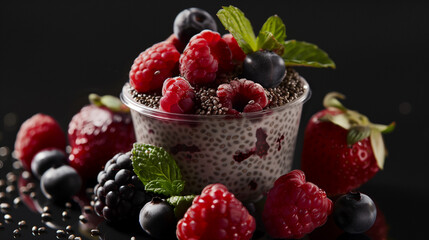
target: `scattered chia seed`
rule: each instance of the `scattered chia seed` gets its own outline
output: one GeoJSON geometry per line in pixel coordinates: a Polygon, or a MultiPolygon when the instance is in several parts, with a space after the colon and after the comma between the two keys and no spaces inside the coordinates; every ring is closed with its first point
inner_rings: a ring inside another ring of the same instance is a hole
{"type": "Polygon", "coordinates": [[[52,217],[50,213],[42,213],[41,216],[42,221],[46,222],[50,222],[48,221],[52,220],[52,217]]]}
{"type": "Polygon", "coordinates": [[[63,239],[67,237],[67,235],[65,231],[63,230],[58,230],[57,229],[56,234],[57,239],[63,239]]]}
{"type": "Polygon", "coordinates": [[[4,212],[8,212],[6,211],[10,210],[10,205],[7,203],[1,203],[0,206],[1,211],[4,212]]]}
{"type": "Polygon", "coordinates": [[[43,213],[50,213],[50,210],[48,206],[44,206],[42,210],[43,213]]]}
{"type": "Polygon", "coordinates": [[[0,230],[3,230],[4,228],[3,223],[0,222],[0,230]]]}
{"type": "Polygon", "coordinates": [[[37,231],[38,231],[38,235],[39,235],[46,232],[46,227],[39,227],[37,231]]]}
{"type": "Polygon", "coordinates": [[[12,216],[9,214],[5,214],[4,217],[5,222],[8,223],[12,222],[13,220],[12,216]]]}
{"type": "Polygon", "coordinates": [[[68,240],[74,240],[75,239],[75,235],[71,234],[70,236],[69,234],[68,240]]]}
{"type": "Polygon", "coordinates": [[[20,205],[22,202],[21,198],[19,197],[17,197],[13,200],[13,204],[16,206],[20,205]]]}
{"type": "Polygon", "coordinates": [[[32,235],[35,236],[39,235],[38,227],[37,226],[33,226],[31,230],[32,231],[32,235]]]}
{"type": "Polygon", "coordinates": [[[69,218],[69,214],[67,210],[62,212],[62,217],[65,219],[69,218]]]}
{"type": "Polygon", "coordinates": [[[73,232],[72,226],[71,225],[67,225],[66,227],[66,231],[68,234],[72,234],[73,232]]]}
{"type": "Polygon", "coordinates": [[[83,209],[85,213],[89,214],[93,212],[93,208],[90,206],[84,206],[84,208],[83,209]]]}
{"type": "Polygon", "coordinates": [[[26,226],[26,221],[22,220],[18,222],[18,226],[21,228],[26,226]]]}
{"type": "MultiPolygon", "coordinates": [[[[287,72],[285,77],[282,82],[278,87],[274,88],[265,89],[265,92],[268,98],[269,104],[264,108],[267,109],[278,107],[293,101],[299,97],[304,93],[304,85],[298,73],[292,68],[287,68],[287,72]]],[[[216,88],[204,86],[195,88],[195,114],[204,115],[224,115],[228,110],[228,108],[223,107],[216,94],[216,88]]],[[[159,102],[162,96],[158,93],[139,93],[129,85],[129,91],[135,101],[148,107],[158,109],[159,107],[159,102]]],[[[218,83],[226,83],[230,81],[223,80],[218,83]]]]}
{"type": "Polygon", "coordinates": [[[84,215],[80,215],[79,217],[79,221],[81,221],[83,223],[87,223],[87,220],[84,215]]]}
{"type": "Polygon", "coordinates": [[[8,185],[6,188],[6,192],[10,194],[16,191],[16,189],[14,185],[8,185]]]}
{"type": "Polygon", "coordinates": [[[97,229],[91,229],[91,235],[92,237],[99,236],[100,235],[100,231],[97,229]]]}
{"type": "Polygon", "coordinates": [[[21,235],[21,233],[19,229],[15,229],[13,232],[13,237],[15,238],[19,238],[21,235]]]}
{"type": "Polygon", "coordinates": [[[0,180],[0,188],[4,187],[6,184],[5,180],[1,179],[0,180]]]}
{"type": "Polygon", "coordinates": [[[65,205],[65,206],[67,209],[71,209],[72,208],[72,204],[70,202],[66,202],[65,205]]]}

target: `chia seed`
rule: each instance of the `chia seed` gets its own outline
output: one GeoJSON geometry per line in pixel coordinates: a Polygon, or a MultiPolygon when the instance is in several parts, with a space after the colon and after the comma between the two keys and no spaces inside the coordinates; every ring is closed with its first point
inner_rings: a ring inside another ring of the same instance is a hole
{"type": "MultiPolygon", "coordinates": [[[[299,97],[304,93],[304,85],[298,73],[292,68],[287,68],[287,73],[280,85],[275,88],[264,89],[270,103],[264,108],[267,109],[278,107],[293,101],[299,97]]],[[[195,89],[195,114],[202,115],[225,115],[229,109],[222,106],[216,94],[217,88],[212,86],[197,87],[195,89]]],[[[159,102],[162,96],[158,93],[140,93],[130,86],[129,91],[135,101],[150,108],[159,109],[159,102]]],[[[228,81],[224,79],[216,84],[227,83],[234,79],[231,75],[228,81]]]]}

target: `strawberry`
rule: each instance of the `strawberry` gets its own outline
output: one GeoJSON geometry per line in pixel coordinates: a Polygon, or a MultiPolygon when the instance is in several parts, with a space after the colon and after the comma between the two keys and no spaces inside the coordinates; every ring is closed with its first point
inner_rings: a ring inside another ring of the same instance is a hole
{"type": "Polygon", "coordinates": [[[369,121],[367,117],[355,111],[349,110],[342,105],[337,98],[344,99],[343,95],[335,92],[327,94],[324,100],[325,109],[312,116],[306,128],[304,135],[304,140],[301,164],[301,169],[305,172],[307,179],[326,191],[329,196],[345,193],[358,187],[369,180],[383,167],[386,154],[382,134],[393,131],[395,124],[394,122],[387,126],[386,125],[374,124],[369,121]]]}
{"type": "Polygon", "coordinates": [[[129,110],[116,97],[110,96],[105,96],[101,97],[95,94],[91,94],[90,97],[92,104],[84,107],[74,116],[69,124],[68,131],[69,142],[72,148],[69,158],[70,166],[76,169],[83,179],[88,179],[95,178],[106,162],[119,152],[126,152],[130,150],[135,140],[134,130],[129,110]]]}

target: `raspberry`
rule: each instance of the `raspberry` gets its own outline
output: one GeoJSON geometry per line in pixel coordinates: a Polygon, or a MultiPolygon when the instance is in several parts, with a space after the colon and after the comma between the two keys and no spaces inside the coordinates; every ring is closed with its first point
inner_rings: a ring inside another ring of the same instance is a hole
{"type": "Polygon", "coordinates": [[[165,41],[166,43],[170,43],[174,45],[179,52],[182,53],[185,47],[181,41],[180,41],[177,37],[174,33],[170,35],[165,41]]]}
{"type": "Polygon", "coordinates": [[[216,78],[217,74],[227,73],[233,70],[232,55],[227,43],[222,39],[219,33],[208,30],[205,30],[200,33],[192,37],[189,42],[180,58],[180,72],[192,85],[204,85],[213,82],[216,78]]]}
{"type": "Polygon", "coordinates": [[[165,81],[162,89],[162,93],[163,97],[160,100],[160,109],[167,112],[178,113],[188,113],[192,112],[194,106],[194,102],[195,94],[193,89],[187,80],[181,77],[176,77],[174,78],[170,78],[165,81]]]}
{"type": "Polygon", "coordinates": [[[213,240],[224,239],[246,240],[251,238],[256,227],[255,219],[249,213],[239,200],[237,200],[233,194],[229,192],[225,186],[221,184],[212,184],[205,187],[200,195],[195,198],[192,205],[187,211],[182,219],[178,223],[176,233],[179,240],[192,239],[198,239],[213,240]]]}
{"type": "Polygon", "coordinates": [[[180,54],[174,45],[169,42],[162,42],[157,44],[156,44],[142,52],[135,60],[131,68],[129,75],[131,84],[137,91],[142,93],[159,90],[162,86],[165,79],[172,76],[178,72],[178,63],[180,56],[180,54]]]}
{"type": "Polygon", "coordinates": [[[69,165],[76,169],[83,179],[87,180],[95,176],[101,169],[103,165],[117,153],[122,152],[129,151],[135,141],[135,137],[134,130],[130,114],[125,112],[116,112],[104,106],[97,106],[92,104],[84,107],[74,116],[69,124],[68,132],[69,142],[72,148],[69,158],[69,165]]]}
{"type": "Polygon", "coordinates": [[[261,85],[249,80],[245,79],[237,79],[239,80],[234,80],[229,83],[220,85],[217,90],[217,95],[219,98],[221,104],[229,109],[228,112],[230,114],[237,114],[240,112],[253,112],[262,110],[268,103],[268,99],[265,93],[264,89],[261,85]]]}
{"type": "Polygon", "coordinates": [[[297,239],[301,238],[326,222],[328,216],[332,210],[332,201],[326,197],[326,193],[313,184],[305,181],[305,176],[303,172],[299,170],[294,170],[287,174],[282,176],[275,181],[273,188],[269,191],[262,216],[267,231],[270,236],[276,238],[290,238],[297,239]]]}
{"type": "Polygon", "coordinates": [[[244,60],[246,56],[246,55],[243,51],[239,46],[236,40],[233,36],[232,34],[224,34],[222,37],[228,45],[231,51],[232,55],[232,59],[237,63],[242,63],[244,60]]]}
{"type": "Polygon", "coordinates": [[[59,125],[56,120],[49,116],[39,113],[26,120],[21,126],[18,132],[17,137],[15,143],[15,150],[17,158],[21,161],[25,169],[30,170],[31,168],[31,162],[35,154],[44,149],[50,148],[51,149],[58,149],[64,151],[66,146],[66,138],[64,133],[59,125]]]}
{"type": "Polygon", "coordinates": [[[132,220],[137,221],[140,210],[144,205],[152,199],[152,195],[144,191],[144,187],[142,183],[134,172],[131,158],[130,160],[131,153],[129,152],[125,154],[118,154],[106,163],[104,170],[100,171],[97,177],[98,182],[94,189],[95,198],[94,199],[94,208],[96,213],[108,221],[113,222],[117,222],[123,220],[132,220]]]}

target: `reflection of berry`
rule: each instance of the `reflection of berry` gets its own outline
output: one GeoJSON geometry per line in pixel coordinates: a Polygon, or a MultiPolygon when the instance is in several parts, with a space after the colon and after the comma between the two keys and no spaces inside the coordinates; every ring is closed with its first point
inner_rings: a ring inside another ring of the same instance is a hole
{"type": "Polygon", "coordinates": [[[202,85],[210,83],[214,81],[218,73],[227,73],[233,69],[232,58],[231,52],[226,42],[221,37],[219,33],[208,30],[205,30],[200,33],[192,37],[180,58],[180,72],[192,85],[202,85]]]}
{"type": "Polygon", "coordinates": [[[129,151],[135,141],[134,129],[132,123],[131,117],[129,113],[115,111],[103,106],[97,106],[92,104],[82,108],[79,113],[73,116],[68,128],[69,138],[69,142],[72,148],[69,158],[69,164],[76,169],[81,176],[85,179],[94,177],[101,169],[104,164],[118,152],[122,152],[129,151]]]}
{"type": "Polygon", "coordinates": [[[139,92],[145,93],[146,92],[159,90],[162,86],[165,79],[172,76],[175,74],[180,54],[173,44],[166,42],[163,42],[156,44],[142,52],[135,60],[131,68],[129,75],[131,85],[139,92]]]}
{"type": "Polygon", "coordinates": [[[243,51],[239,46],[236,40],[233,36],[232,34],[226,34],[221,37],[223,38],[228,45],[231,51],[232,55],[232,59],[237,63],[242,63],[246,57],[246,55],[243,51]]]}
{"type": "Polygon", "coordinates": [[[174,78],[170,78],[165,81],[162,89],[162,93],[163,97],[160,100],[160,109],[167,112],[178,113],[188,113],[192,112],[194,105],[195,92],[191,86],[188,81],[181,77],[176,77],[174,78]]]}
{"type": "Polygon", "coordinates": [[[191,38],[195,35],[206,29],[217,31],[217,26],[215,21],[209,13],[204,10],[197,8],[189,8],[180,12],[176,17],[174,23],[174,33],[182,43],[185,46],[191,38]]]}
{"type": "Polygon", "coordinates": [[[326,222],[327,216],[331,213],[332,207],[332,201],[326,197],[326,193],[313,184],[305,181],[305,176],[303,172],[299,170],[295,170],[282,176],[276,180],[273,187],[268,194],[263,213],[263,218],[264,224],[269,235],[276,238],[301,238],[326,222]]]}
{"type": "Polygon", "coordinates": [[[260,84],[266,88],[275,88],[281,83],[284,78],[286,74],[286,69],[284,60],[280,56],[273,52],[267,51],[258,51],[247,55],[244,61],[243,66],[243,75],[244,77],[260,84]]]}
{"type": "Polygon", "coordinates": [[[174,208],[165,201],[159,198],[155,197],[149,202],[144,205],[140,212],[139,219],[140,224],[143,230],[151,236],[160,239],[175,239],[175,227],[177,222],[175,217],[174,208]]]}
{"type": "Polygon", "coordinates": [[[62,201],[67,200],[74,195],[80,190],[82,183],[81,179],[77,172],[71,167],[67,165],[63,165],[58,167],[53,167],[49,169],[42,175],[40,184],[43,193],[47,198],[52,199],[58,201],[62,201]]]}
{"type": "Polygon", "coordinates": [[[200,195],[195,198],[192,205],[187,211],[182,219],[178,222],[176,234],[179,240],[190,239],[202,239],[211,240],[224,239],[228,240],[231,239],[244,240],[251,239],[253,233],[256,227],[255,219],[249,213],[239,200],[236,199],[232,193],[228,192],[227,188],[221,184],[213,184],[205,187],[200,195]]]}
{"type": "Polygon", "coordinates": [[[131,159],[130,160],[131,152],[124,154],[118,154],[106,163],[104,170],[100,171],[97,178],[98,183],[94,189],[95,197],[94,202],[94,208],[97,214],[98,215],[104,217],[107,221],[115,222],[132,218],[137,218],[140,210],[152,197],[144,191],[144,187],[142,183],[134,172],[131,159]]]}
{"type": "Polygon", "coordinates": [[[334,207],[333,216],[336,224],[342,229],[346,232],[354,234],[363,233],[371,228],[375,221],[377,213],[376,207],[374,203],[371,198],[364,194],[357,192],[350,192],[336,200],[334,207]]]}
{"type": "Polygon", "coordinates": [[[49,148],[53,148],[61,150],[64,150],[66,146],[66,137],[58,123],[50,116],[39,113],[26,120],[21,126],[18,132],[17,137],[15,143],[15,150],[17,158],[21,161],[25,169],[30,170],[31,168],[31,162],[35,154],[44,149],[49,148]]]}
{"type": "Polygon", "coordinates": [[[228,114],[236,114],[240,112],[253,112],[262,110],[268,103],[268,99],[262,86],[249,80],[243,79],[234,80],[229,83],[220,85],[217,90],[217,94],[223,106],[228,108],[228,114]]]}

